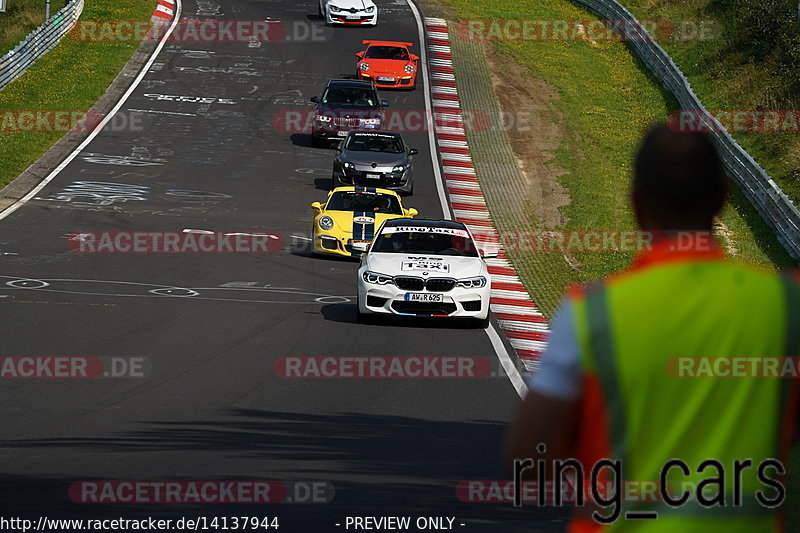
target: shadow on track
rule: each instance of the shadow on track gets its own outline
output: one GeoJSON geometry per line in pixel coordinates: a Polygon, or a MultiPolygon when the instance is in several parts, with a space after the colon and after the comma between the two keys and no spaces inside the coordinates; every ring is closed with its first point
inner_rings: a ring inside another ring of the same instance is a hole
{"type": "Polygon", "coordinates": [[[63,478],[4,475],[0,484],[0,500],[5,514],[30,517],[45,514],[51,518],[153,517],[212,516],[252,514],[281,516],[282,531],[308,531],[298,527],[314,527],[314,532],[337,531],[334,523],[351,515],[455,516],[458,521],[480,526],[481,533],[526,531],[557,532],[565,512],[554,509],[516,508],[506,503],[463,503],[456,497],[455,488],[463,480],[505,479],[499,462],[506,425],[492,421],[461,422],[353,413],[313,414],[237,409],[203,422],[141,421],[140,429],[117,436],[4,441],[1,445],[7,449],[57,449],[66,460],[73,454],[95,453],[100,462],[107,453],[108,459],[128,462],[113,468],[135,479],[136,465],[154,454],[184,451],[209,451],[219,456],[246,457],[250,463],[249,475],[216,477],[190,472],[165,472],[158,480],[227,480],[330,481],[336,488],[336,497],[332,503],[311,505],[280,504],[260,506],[257,511],[246,505],[78,505],[70,501],[66,492],[73,481],[100,478],[75,472],[72,479],[63,478]],[[488,448],[473,445],[485,442],[496,443],[488,448]],[[344,471],[359,473],[343,478],[344,471]]]}

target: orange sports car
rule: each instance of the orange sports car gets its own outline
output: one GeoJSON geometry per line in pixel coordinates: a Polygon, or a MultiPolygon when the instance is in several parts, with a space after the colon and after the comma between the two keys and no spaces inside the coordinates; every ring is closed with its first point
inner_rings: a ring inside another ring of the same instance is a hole
{"type": "Polygon", "coordinates": [[[416,85],[417,73],[419,65],[419,56],[410,53],[409,49],[414,44],[406,42],[376,41],[366,40],[361,43],[369,46],[365,50],[356,54],[357,59],[356,74],[358,79],[374,82],[378,88],[403,88],[414,89],[416,85]]]}

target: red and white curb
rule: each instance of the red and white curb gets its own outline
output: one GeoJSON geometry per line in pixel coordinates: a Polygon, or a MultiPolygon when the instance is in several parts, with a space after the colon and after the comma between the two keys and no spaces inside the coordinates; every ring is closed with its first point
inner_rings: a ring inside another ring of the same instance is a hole
{"type": "Polygon", "coordinates": [[[493,278],[491,300],[491,309],[504,333],[528,371],[534,371],[545,348],[549,329],[547,320],[532,300],[502,248],[476,174],[463,124],[463,119],[452,58],[448,28],[445,19],[426,18],[425,23],[428,43],[433,111],[436,121],[436,137],[441,158],[446,187],[455,219],[465,224],[485,249],[499,250],[498,258],[486,260],[493,278]]]}
{"type": "Polygon", "coordinates": [[[151,18],[151,22],[163,22],[170,21],[173,17],[175,13],[175,0],[158,0],[158,4],[151,18]]]}

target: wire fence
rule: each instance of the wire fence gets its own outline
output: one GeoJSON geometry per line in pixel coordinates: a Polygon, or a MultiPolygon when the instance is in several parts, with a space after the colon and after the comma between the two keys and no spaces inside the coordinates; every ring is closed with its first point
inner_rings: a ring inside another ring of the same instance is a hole
{"type": "Polygon", "coordinates": [[[718,120],[707,111],[684,75],[661,46],[657,43],[638,20],[623,6],[614,0],[572,0],[605,20],[615,21],[611,26],[625,32],[624,38],[648,68],[676,98],[683,109],[694,112],[702,128],[709,131],[714,140],[727,172],[738,184],[744,193],[763,218],[776,232],[778,239],[794,259],[800,260],[800,213],[797,208],[762,168],[731,136],[718,120]],[[624,23],[624,28],[619,27],[624,23]]]}
{"type": "Polygon", "coordinates": [[[0,91],[23,74],[36,60],[54,48],[65,34],[74,26],[83,10],[85,0],[72,0],[43,24],[32,32],[12,50],[0,58],[0,91]]]}

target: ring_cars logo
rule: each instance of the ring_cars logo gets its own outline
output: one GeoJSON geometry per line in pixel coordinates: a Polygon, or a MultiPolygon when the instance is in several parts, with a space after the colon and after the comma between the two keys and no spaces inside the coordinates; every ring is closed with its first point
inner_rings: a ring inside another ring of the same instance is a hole
{"type": "Polygon", "coordinates": [[[370,217],[364,216],[358,216],[353,218],[353,222],[360,224],[371,224],[375,222],[375,219],[370,217]]]}

